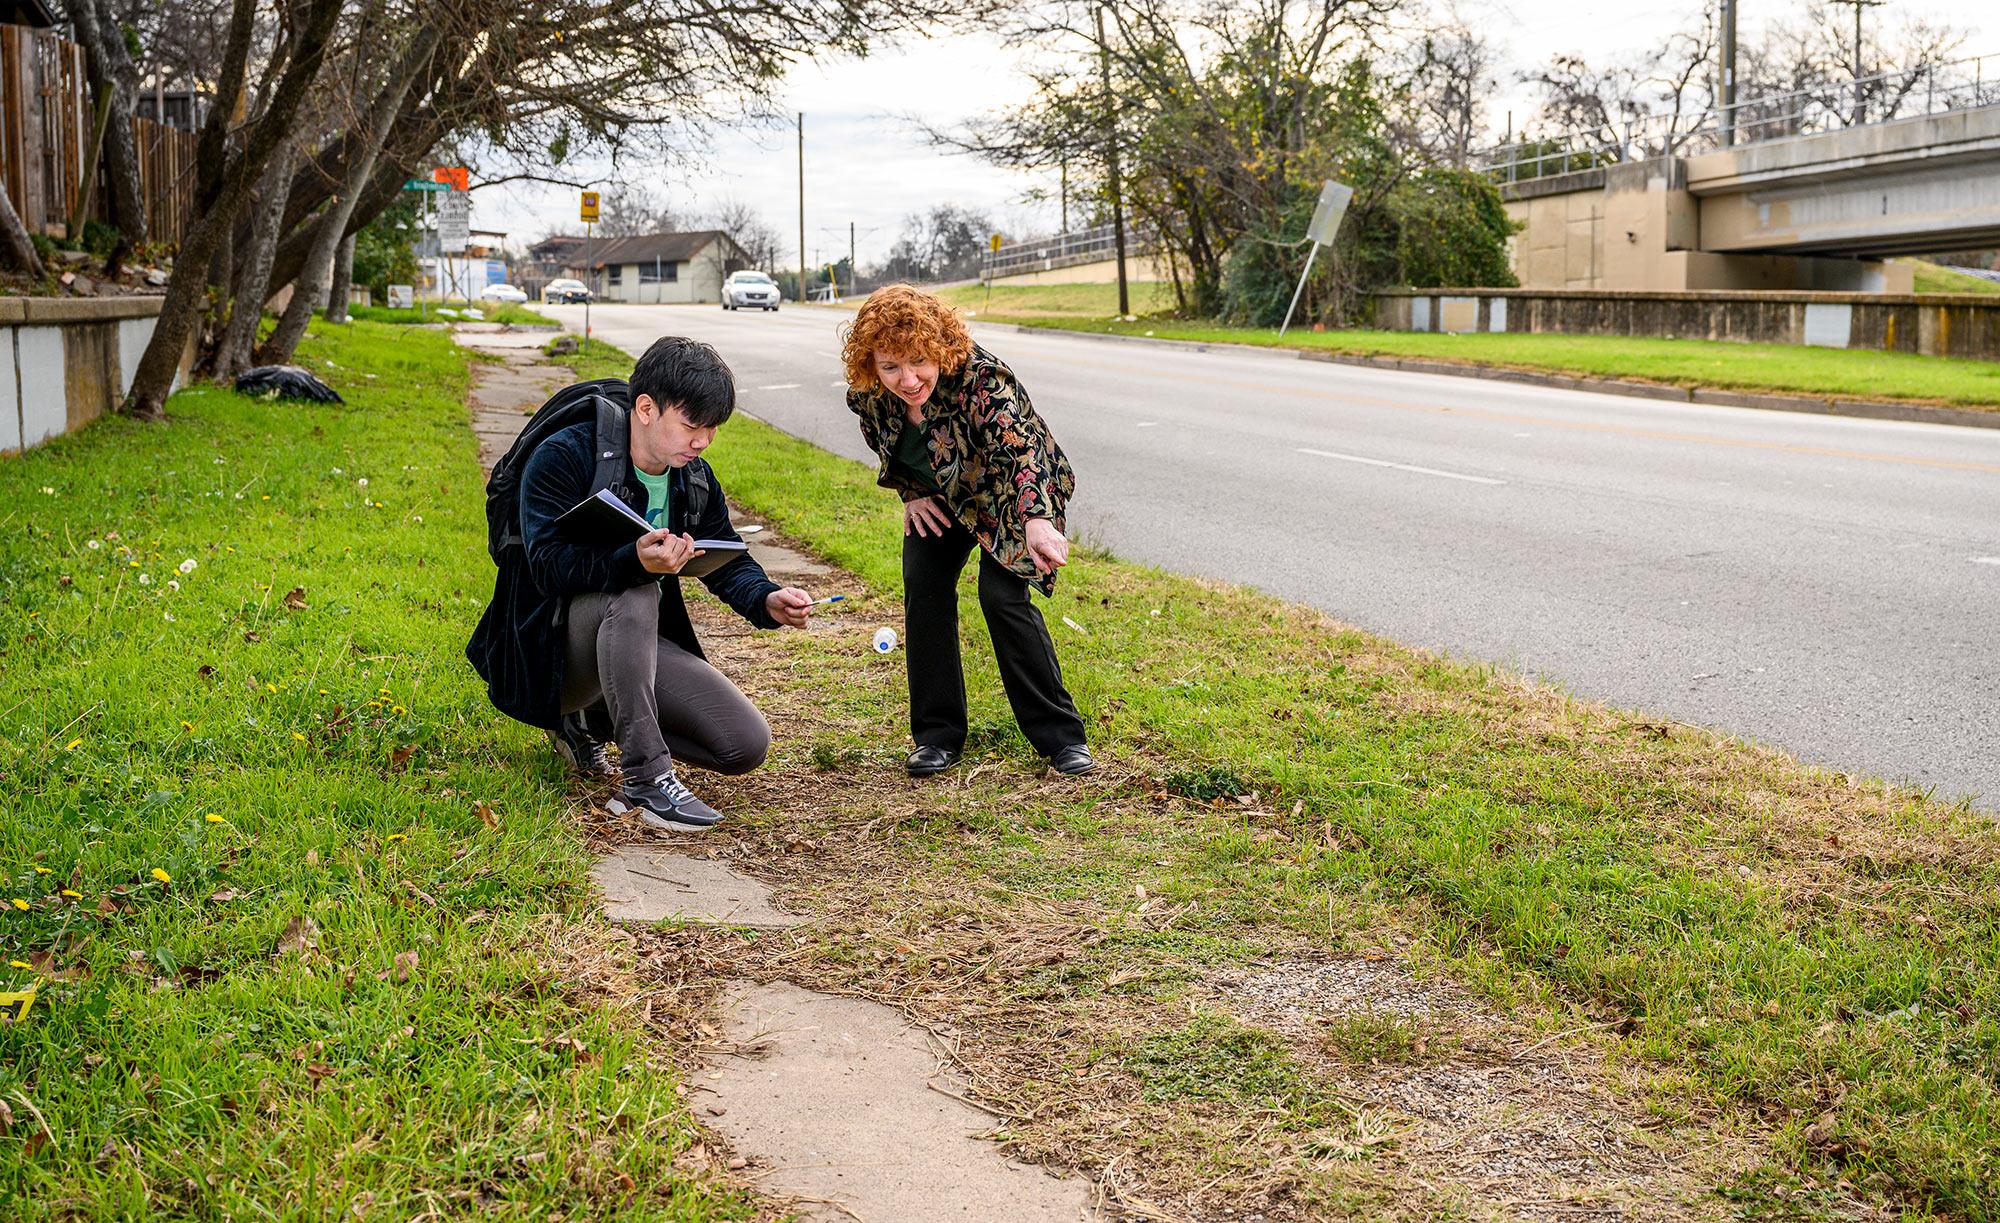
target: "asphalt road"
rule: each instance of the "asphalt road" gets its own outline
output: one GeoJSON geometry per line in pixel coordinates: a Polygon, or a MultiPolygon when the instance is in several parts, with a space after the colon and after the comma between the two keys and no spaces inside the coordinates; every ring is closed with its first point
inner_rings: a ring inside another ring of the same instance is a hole
{"type": "MultiPolygon", "coordinates": [[[[1493,662],[1621,707],[1731,731],[1839,769],[1885,776],[2000,809],[2000,431],[1668,403],[1466,379],[979,328],[980,341],[1015,368],[1079,473],[1071,533],[1135,560],[1252,585],[1411,645],[1493,662]]],[[[597,334],[636,352],[662,333],[690,334],[715,342],[735,368],[746,411],[839,454],[869,459],[842,397],[835,331],[846,312],[792,307],[771,315],[697,307],[594,308],[597,334]]],[[[726,481],[726,433],[716,459],[726,481]]],[[[579,323],[580,308],[551,311],[579,323]]]]}

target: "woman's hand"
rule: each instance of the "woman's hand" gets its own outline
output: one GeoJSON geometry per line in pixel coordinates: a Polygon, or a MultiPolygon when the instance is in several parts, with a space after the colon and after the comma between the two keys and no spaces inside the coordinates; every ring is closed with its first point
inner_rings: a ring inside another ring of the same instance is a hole
{"type": "Polygon", "coordinates": [[[666,575],[676,573],[692,558],[703,553],[694,547],[692,536],[678,534],[662,529],[649,533],[637,542],[638,557],[643,568],[652,573],[666,575]]]}
{"type": "Polygon", "coordinates": [[[809,593],[797,588],[784,588],[768,593],[765,604],[768,614],[781,625],[802,629],[807,628],[811,608],[813,604],[809,593]]]}
{"type": "Polygon", "coordinates": [[[1025,527],[1026,546],[1038,572],[1047,574],[1066,566],[1069,550],[1069,540],[1046,518],[1029,518],[1025,527]]]}
{"type": "Polygon", "coordinates": [[[940,498],[931,496],[904,502],[904,519],[906,536],[913,533],[921,537],[940,537],[950,528],[951,520],[946,513],[940,498]]]}

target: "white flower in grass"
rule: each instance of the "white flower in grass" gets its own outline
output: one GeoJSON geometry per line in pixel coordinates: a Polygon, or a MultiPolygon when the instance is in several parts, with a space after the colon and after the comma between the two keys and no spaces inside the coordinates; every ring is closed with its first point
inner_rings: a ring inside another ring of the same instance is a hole
{"type": "Polygon", "coordinates": [[[152,580],[149,574],[141,572],[138,577],[138,583],[143,586],[148,586],[152,584],[152,580]]]}
{"type": "Polygon", "coordinates": [[[163,620],[170,623],[175,622],[175,617],[169,612],[163,612],[163,620]]]}
{"type": "Polygon", "coordinates": [[[184,575],[192,573],[198,566],[197,561],[193,558],[186,558],[178,565],[178,571],[184,575]]]}
{"type": "Polygon", "coordinates": [[[180,589],[180,582],[176,579],[170,579],[166,584],[169,591],[178,592],[180,589]]]}
{"type": "Polygon", "coordinates": [[[55,495],[56,490],[50,486],[43,486],[40,491],[46,495],[55,495]]]}
{"type": "Polygon", "coordinates": [[[91,539],[86,541],[86,548],[90,550],[100,550],[103,544],[97,539],[91,539]]]}
{"type": "Polygon", "coordinates": [[[368,486],[369,482],[366,477],[362,477],[357,480],[357,485],[364,488],[368,486]]]}

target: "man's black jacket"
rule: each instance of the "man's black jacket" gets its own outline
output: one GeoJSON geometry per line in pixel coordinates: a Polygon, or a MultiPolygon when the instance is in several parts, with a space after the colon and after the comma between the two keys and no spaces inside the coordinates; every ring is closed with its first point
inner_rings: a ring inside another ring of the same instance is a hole
{"type": "MultiPolygon", "coordinates": [[[[525,549],[525,574],[499,573],[494,597],[467,648],[468,658],[488,684],[492,703],[504,713],[532,725],[553,729],[559,722],[565,651],[565,615],[569,598],[585,593],[617,593],[648,582],[660,585],[659,635],[698,656],[703,656],[679,590],[679,579],[664,580],[642,567],[634,542],[607,550],[580,546],[556,536],[554,520],[593,493],[595,425],[587,422],[560,430],[535,447],[523,470],[520,499],[521,531],[525,549]]],[[[697,459],[671,472],[667,528],[699,539],[738,540],[721,487],[705,461],[697,459]]],[[[715,595],[760,628],[778,628],[764,603],[769,593],[780,588],[747,553],[701,579],[715,595]]],[[[644,513],[645,498],[627,463],[625,477],[610,490],[635,511],[644,513]]]]}

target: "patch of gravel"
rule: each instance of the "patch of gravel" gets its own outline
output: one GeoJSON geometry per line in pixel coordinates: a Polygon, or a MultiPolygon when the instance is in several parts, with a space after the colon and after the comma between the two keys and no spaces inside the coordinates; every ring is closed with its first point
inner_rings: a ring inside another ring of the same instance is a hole
{"type": "Polygon", "coordinates": [[[1212,980],[1233,1006],[1259,1021],[1291,1035],[1316,1031],[1320,1023],[1333,1018],[1374,1015],[1411,1020],[1483,1020],[1497,1023],[1497,1018],[1467,993],[1447,984],[1422,982],[1391,960],[1356,957],[1313,961],[1291,961],[1253,968],[1228,970],[1212,980]]]}

